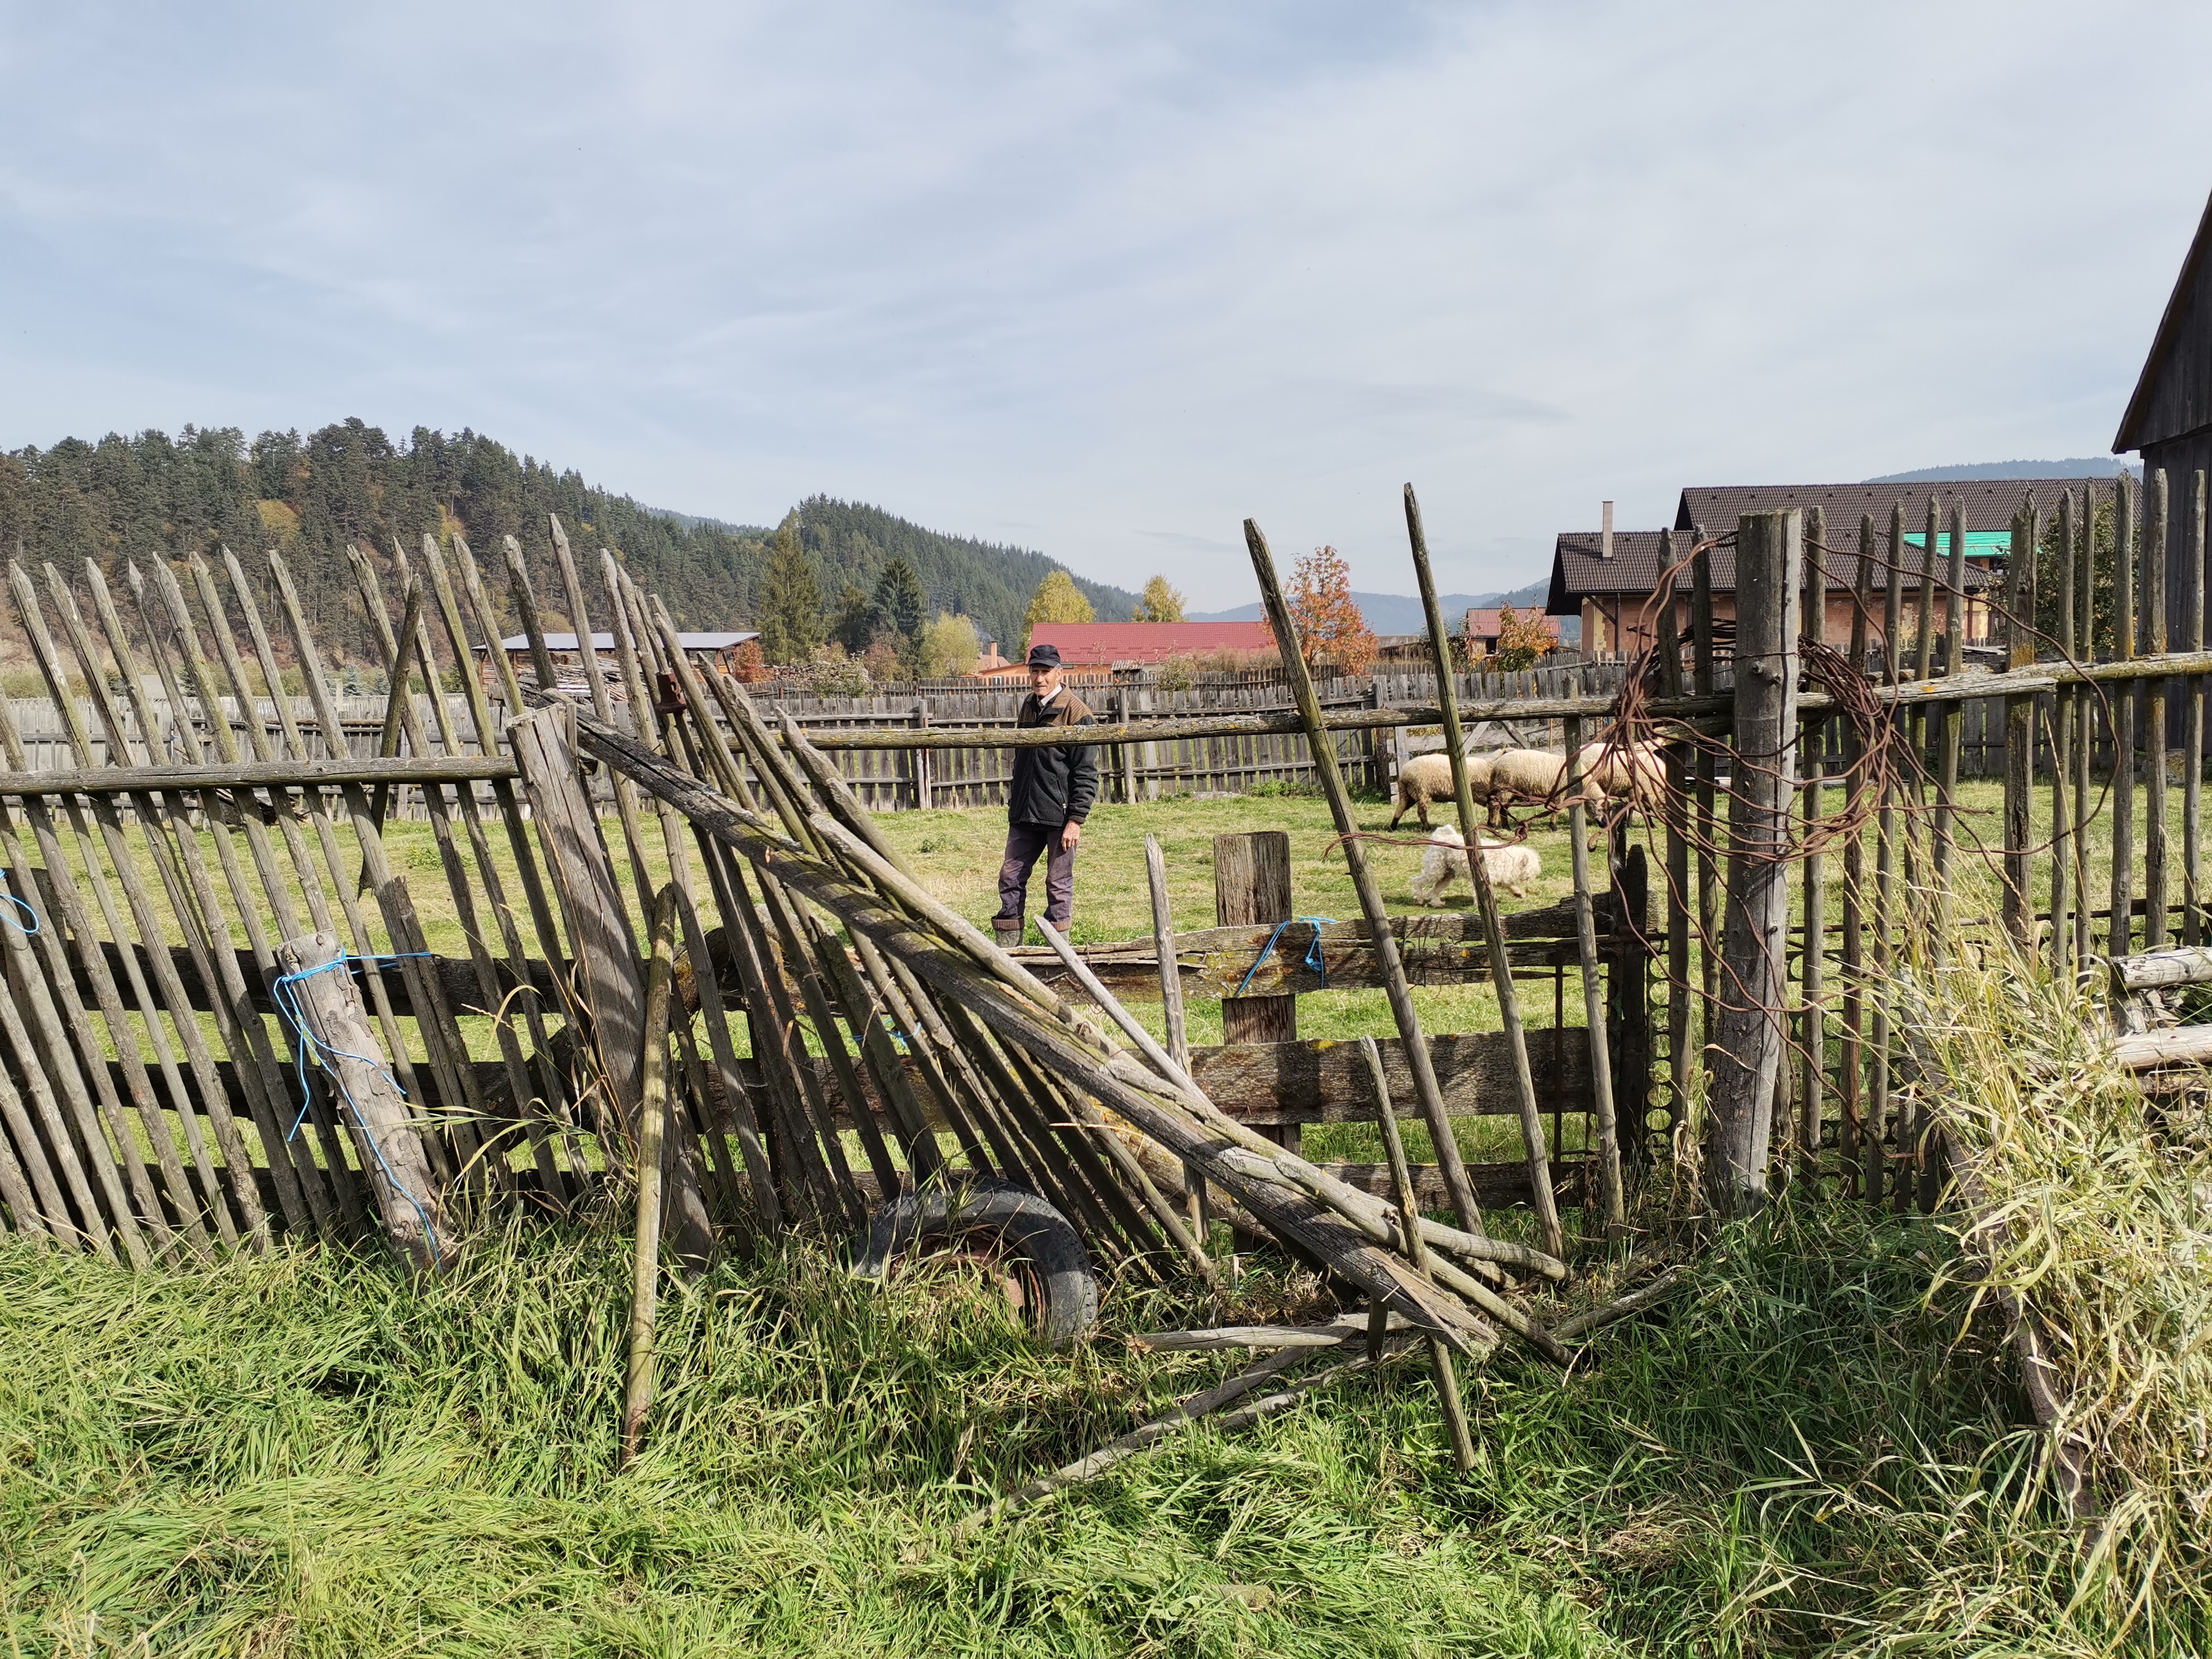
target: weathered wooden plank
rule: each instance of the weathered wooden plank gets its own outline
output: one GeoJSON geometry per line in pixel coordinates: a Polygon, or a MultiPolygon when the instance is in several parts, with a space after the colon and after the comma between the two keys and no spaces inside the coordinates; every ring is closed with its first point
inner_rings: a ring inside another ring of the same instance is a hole
{"type": "MultiPolygon", "coordinates": [[[[1322,1039],[1280,1043],[1200,1047],[1192,1049],[1192,1078],[1224,1111],[1252,1124],[1372,1121],[1378,1104],[1356,1041],[1322,1039]]],[[[1452,1117],[1515,1114],[1519,1109],[1510,1052],[1501,1031],[1431,1036],[1428,1050],[1446,1112],[1452,1117]]],[[[1593,1103],[1588,1046],[1577,1042],[1562,1045],[1555,1064],[1549,1042],[1530,1045],[1534,1084],[1546,1110],[1584,1111],[1593,1103]]],[[[1410,1091],[1413,1075],[1401,1040],[1377,1040],[1391,1091],[1410,1091]]]]}
{"type": "Polygon", "coordinates": [[[517,766],[508,756],[495,755],[372,757],[305,761],[278,760],[139,767],[70,768],[30,771],[0,771],[0,795],[107,795],[157,791],[335,787],[348,781],[367,785],[509,780],[518,776],[517,766]]]}

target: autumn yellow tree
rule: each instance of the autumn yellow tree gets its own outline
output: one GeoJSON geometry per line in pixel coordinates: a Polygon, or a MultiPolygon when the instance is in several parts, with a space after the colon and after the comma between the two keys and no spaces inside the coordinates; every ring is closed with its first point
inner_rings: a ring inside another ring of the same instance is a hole
{"type": "Polygon", "coordinates": [[[1078,589],[1067,571],[1054,569],[1043,580],[1030,600],[1024,618],[1024,652],[1028,650],[1030,636],[1038,623],[1087,623],[1095,620],[1095,611],[1090,600],[1078,589]]]}
{"type": "Polygon", "coordinates": [[[1147,580],[1134,614],[1135,621],[1158,623],[1180,623],[1185,620],[1185,596],[1170,584],[1164,575],[1155,574],[1147,580]]]}
{"type": "Polygon", "coordinates": [[[1524,613],[1509,607],[1500,611],[1497,665],[1503,672],[1514,672],[1528,669],[1555,648],[1556,641],[1544,623],[1543,612],[1532,606],[1524,613]]]}
{"type": "Polygon", "coordinates": [[[1375,635],[1369,629],[1351,591],[1348,565],[1333,546],[1322,546],[1297,561],[1285,597],[1304,658],[1310,667],[1326,661],[1341,674],[1364,674],[1371,666],[1379,648],[1375,635]]]}

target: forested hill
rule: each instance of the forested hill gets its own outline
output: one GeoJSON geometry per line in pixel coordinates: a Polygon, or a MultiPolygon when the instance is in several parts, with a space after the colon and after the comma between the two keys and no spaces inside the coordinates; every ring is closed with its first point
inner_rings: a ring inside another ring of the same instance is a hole
{"type": "MultiPolygon", "coordinates": [[[[847,580],[867,590],[883,565],[902,555],[913,564],[923,580],[929,611],[946,610],[974,617],[985,637],[995,638],[1011,653],[1024,637],[1024,615],[1032,595],[1048,573],[1061,567],[1042,553],[931,532],[872,506],[849,504],[818,495],[799,504],[800,542],[814,558],[824,599],[833,602],[847,580]]],[[[1135,593],[1076,576],[1075,584],[1092,603],[1098,621],[1127,621],[1138,602],[1135,593]]]]}
{"type": "MultiPolygon", "coordinates": [[[[368,547],[388,577],[394,537],[415,549],[422,532],[464,534],[493,576],[501,537],[516,535],[540,572],[539,601],[553,627],[567,625],[550,562],[547,514],[558,514],[577,550],[594,563],[599,546],[615,548],[641,586],[661,596],[682,627],[749,626],[772,529],[725,525],[653,509],[466,429],[450,436],[420,426],[400,442],[353,418],[307,434],[185,427],[174,439],[158,431],[0,453],[0,550],[56,564],[73,579],[88,556],[112,573],[120,562],[230,546],[253,569],[267,548],[281,549],[298,579],[319,636],[344,657],[374,664],[366,620],[342,550],[349,543],[368,547]]],[[[902,552],[921,574],[929,609],[966,610],[986,632],[1017,639],[1029,596],[1054,563],[1041,554],[930,532],[880,510],[815,497],[797,508],[802,540],[817,556],[823,598],[833,600],[847,577],[870,586],[881,565],[902,552]]],[[[1081,581],[1103,618],[1129,614],[1132,595],[1081,581]]]]}

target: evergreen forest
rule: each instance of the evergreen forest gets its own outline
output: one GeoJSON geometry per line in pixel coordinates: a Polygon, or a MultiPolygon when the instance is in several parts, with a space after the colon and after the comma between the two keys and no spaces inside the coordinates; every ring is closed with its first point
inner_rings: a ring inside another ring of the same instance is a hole
{"type": "MultiPolygon", "coordinates": [[[[652,508],[468,429],[450,435],[418,425],[402,442],[355,417],[310,432],[264,432],[249,441],[240,428],[185,427],[174,437],[156,430],[0,453],[0,548],[33,562],[51,561],[73,581],[88,557],[112,578],[124,562],[232,548],[252,572],[264,568],[264,550],[282,550],[333,661],[378,662],[344,546],[362,546],[388,580],[395,538],[414,550],[422,532],[465,537],[496,593],[501,538],[514,534],[531,556],[548,624],[567,626],[550,562],[547,514],[558,514],[580,556],[613,548],[641,585],[664,599],[680,627],[702,629],[755,626],[762,575],[776,532],[652,508]]],[[[1056,563],[1040,552],[937,533],[875,507],[814,495],[787,517],[817,572],[818,591],[831,600],[849,583],[872,589],[884,566],[902,556],[920,578],[926,610],[967,613],[985,635],[1018,641],[1028,599],[1056,563]]],[[[1103,620],[1128,617],[1133,594],[1076,578],[1103,620]]]]}

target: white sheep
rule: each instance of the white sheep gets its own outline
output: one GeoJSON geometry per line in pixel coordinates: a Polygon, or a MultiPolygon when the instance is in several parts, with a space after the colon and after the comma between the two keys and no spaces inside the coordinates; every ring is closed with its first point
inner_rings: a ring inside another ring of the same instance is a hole
{"type": "MultiPolygon", "coordinates": [[[[1505,806],[1517,801],[1548,807],[1555,821],[1559,811],[1573,803],[1565,790],[1566,756],[1544,750],[1507,750],[1492,757],[1487,793],[1492,827],[1503,824],[1505,806]]],[[[1580,796],[1584,805],[1595,809],[1603,807],[1606,791],[1594,780],[1585,776],[1580,796]]]]}
{"type": "Polygon", "coordinates": [[[1580,755],[1585,775],[1612,801],[1626,802],[1633,810],[1649,816],[1658,811],[1665,798],[1666,778],[1662,744],[1656,738],[1609,749],[1603,742],[1585,744],[1580,755]]]}
{"type": "MultiPolygon", "coordinates": [[[[1423,830],[1431,829],[1428,809],[1431,802],[1451,803],[1455,793],[1449,753],[1433,752],[1413,757],[1402,766],[1397,781],[1396,805],[1389,827],[1394,830],[1407,811],[1417,811],[1423,830]]],[[[1490,755],[1468,755],[1466,763],[1471,793],[1476,804],[1488,805],[1492,758],[1490,755]]]]}
{"type": "MultiPolygon", "coordinates": [[[[1410,885],[1413,900],[1435,908],[1444,904],[1443,894],[1456,878],[1468,872],[1463,841],[1457,829],[1447,825],[1434,831],[1424,850],[1421,868],[1410,885]]],[[[1504,842],[1485,840],[1480,842],[1484,866],[1493,888],[1504,887],[1517,898],[1525,897],[1527,886],[1541,874],[1540,859],[1535,849],[1524,842],[1504,842]]]]}

